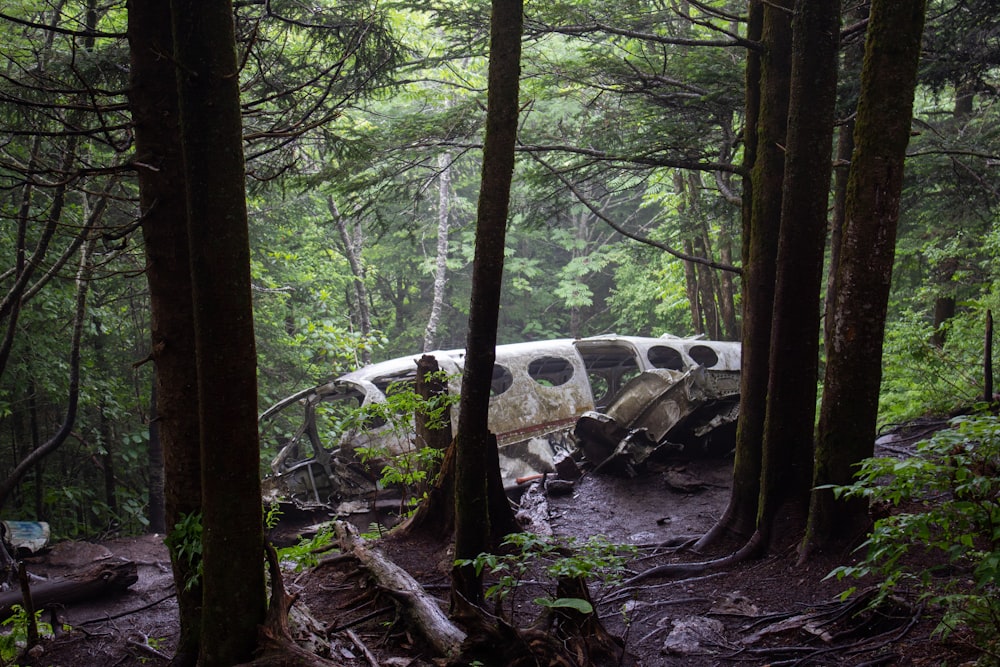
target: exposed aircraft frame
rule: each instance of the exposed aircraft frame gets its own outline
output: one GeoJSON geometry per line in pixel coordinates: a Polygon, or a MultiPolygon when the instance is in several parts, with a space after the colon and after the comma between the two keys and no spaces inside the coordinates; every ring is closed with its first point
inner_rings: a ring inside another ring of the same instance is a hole
{"type": "MultiPolygon", "coordinates": [[[[688,338],[605,335],[578,339],[562,339],[497,346],[489,424],[498,441],[504,486],[514,487],[518,478],[554,470],[554,461],[565,454],[579,454],[578,439],[595,464],[601,464],[628,436],[650,450],[629,459],[629,466],[641,463],[680,424],[698,421],[685,437],[691,442],[702,441],[711,430],[735,419],[733,386],[738,391],[740,344],[688,338]],[[580,418],[615,422],[616,429],[580,431],[580,418]]],[[[396,455],[416,447],[408,416],[404,427],[373,423],[364,429],[342,429],[337,407],[355,408],[387,401],[385,392],[392,383],[415,381],[418,355],[376,363],[288,397],[265,411],[260,418],[263,431],[277,431],[278,455],[271,461],[271,474],[263,481],[267,497],[290,500],[303,507],[326,507],[341,513],[370,510],[377,490],[376,475],[358,457],[358,448],[378,447],[396,455]]],[[[465,355],[463,350],[441,350],[429,353],[449,377],[448,392],[458,395],[465,355]]],[[[457,423],[457,402],[453,407],[453,423],[457,423]]]]}

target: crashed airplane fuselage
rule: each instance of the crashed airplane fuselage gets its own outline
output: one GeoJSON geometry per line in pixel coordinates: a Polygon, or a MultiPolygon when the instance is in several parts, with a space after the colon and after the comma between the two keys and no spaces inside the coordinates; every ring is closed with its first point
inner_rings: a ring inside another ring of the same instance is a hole
{"type": "MultiPolygon", "coordinates": [[[[557,457],[578,452],[579,420],[608,420],[618,423],[616,428],[584,430],[590,458],[611,456],[624,436],[645,433],[644,446],[652,450],[677,427],[697,414],[693,428],[685,430],[689,438],[735,419],[731,388],[738,385],[740,354],[739,344],[666,336],[656,338],[609,335],[578,339],[565,339],[497,346],[490,403],[489,428],[497,437],[504,486],[515,486],[519,478],[552,470],[557,457]],[[670,392],[672,384],[686,389],[670,392]],[[652,372],[653,380],[642,380],[652,372]]],[[[395,455],[414,448],[412,426],[372,423],[363,428],[345,426],[344,414],[377,403],[384,403],[389,386],[415,382],[418,355],[376,363],[288,397],[261,414],[262,432],[279,449],[263,486],[270,497],[291,500],[301,506],[329,507],[341,513],[369,510],[378,476],[361,463],[358,450],[373,448],[395,455]]],[[[429,353],[448,377],[448,392],[458,395],[465,355],[463,350],[443,350],[429,353]]],[[[457,401],[453,406],[453,423],[457,423],[457,401]]]]}

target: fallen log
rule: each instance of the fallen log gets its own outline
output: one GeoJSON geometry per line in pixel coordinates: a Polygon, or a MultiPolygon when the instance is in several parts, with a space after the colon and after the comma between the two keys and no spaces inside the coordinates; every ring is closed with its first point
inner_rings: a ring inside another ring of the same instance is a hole
{"type": "Polygon", "coordinates": [[[459,654],[466,634],[451,622],[432,597],[404,570],[392,562],[375,547],[369,547],[350,524],[338,520],[333,526],[343,551],[355,557],[363,568],[373,577],[380,589],[389,594],[401,604],[404,614],[416,627],[439,654],[450,658],[459,654]]]}
{"type": "MultiPolygon", "coordinates": [[[[135,563],[124,559],[108,559],[95,563],[79,572],[62,577],[34,584],[30,590],[31,599],[35,610],[54,605],[66,605],[86,600],[105,597],[124,591],[138,580],[137,567],[135,563]]],[[[24,599],[20,588],[0,593],[0,620],[5,620],[13,615],[13,605],[24,606],[24,599]]]]}

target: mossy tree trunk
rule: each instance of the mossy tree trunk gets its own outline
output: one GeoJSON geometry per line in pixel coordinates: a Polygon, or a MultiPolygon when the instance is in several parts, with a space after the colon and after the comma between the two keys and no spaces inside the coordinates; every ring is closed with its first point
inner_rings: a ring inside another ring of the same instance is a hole
{"type": "Polygon", "coordinates": [[[749,4],[748,38],[761,44],[759,51],[749,51],[746,72],[746,121],[745,150],[748,182],[744,184],[743,222],[743,301],[741,395],[732,490],[729,503],[717,526],[698,543],[699,548],[707,546],[726,534],[741,539],[748,539],[756,529],[761,470],[763,430],[766,406],[769,348],[780,215],[790,68],[789,61],[791,42],[791,0],[769,3],[752,0],[749,4]]]}
{"type": "MultiPolygon", "coordinates": [[[[925,11],[925,0],[872,0],[854,139],[855,146],[848,185],[847,212],[842,240],[827,353],[827,362],[815,460],[814,486],[839,485],[850,483],[856,463],[873,454],[882,360],[882,348],[895,245],[905,153],[909,138],[914,94],[925,11]]],[[[816,489],[812,495],[805,550],[831,545],[852,538],[867,519],[865,504],[836,501],[829,489],[816,489]]]]}
{"type": "MultiPolygon", "coordinates": [[[[170,532],[185,516],[201,513],[201,486],[197,380],[187,227],[186,190],[181,151],[175,70],[171,59],[163,56],[173,52],[169,3],[162,0],[130,0],[128,7],[128,30],[131,58],[130,102],[135,131],[135,154],[133,161],[139,180],[143,236],[151,310],[151,357],[155,365],[156,427],[163,455],[165,529],[170,532]]],[[[193,665],[197,657],[201,620],[201,585],[186,586],[196,575],[196,565],[170,550],[180,615],[180,635],[173,665],[193,665]]]]}
{"type": "Polygon", "coordinates": [[[770,348],[766,419],[764,424],[761,495],[757,530],[772,533],[780,516],[783,529],[792,529],[798,538],[805,526],[810,491],[817,388],[822,278],[832,164],[832,141],[836,100],[840,12],[840,0],[798,0],[792,22],[792,50],[785,165],[770,348]]]}
{"type": "Polygon", "coordinates": [[[806,2],[787,0],[758,7],[751,3],[750,38],[759,24],[760,58],[751,53],[747,71],[747,128],[754,119],[756,131],[747,137],[747,152],[752,165],[744,205],[744,302],[742,382],[733,488],[728,508],[717,526],[699,542],[698,547],[709,546],[725,534],[746,540],[737,556],[756,556],[769,548],[777,528],[804,529],[811,477],[823,256],[830,177],[839,27],[839,1],[806,2]]]}

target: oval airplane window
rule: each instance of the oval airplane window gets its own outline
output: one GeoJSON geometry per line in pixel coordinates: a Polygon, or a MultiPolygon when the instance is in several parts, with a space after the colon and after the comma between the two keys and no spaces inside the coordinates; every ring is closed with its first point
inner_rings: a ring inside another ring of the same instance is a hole
{"type": "Polygon", "coordinates": [[[683,358],[680,352],[673,348],[666,346],[654,346],[648,350],[647,357],[651,365],[656,368],[674,370],[682,370],[684,366],[683,358]]]}
{"type": "Polygon", "coordinates": [[[707,368],[715,366],[719,361],[718,356],[712,348],[704,345],[695,345],[689,349],[689,354],[695,362],[707,368]]]}
{"type": "Polygon", "coordinates": [[[505,367],[498,364],[494,364],[491,385],[491,396],[497,396],[507,391],[513,383],[513,377],[510,371],[505,367]]]}
{"type": "Polygon", "coordinates": [[[574,372],[572,364],[566,359],[561,357],[545,356],[533,360],[528,367],[528,374],[536,382],[543,386],[557,386],[567,383],[572,377],[574,372]]]}

